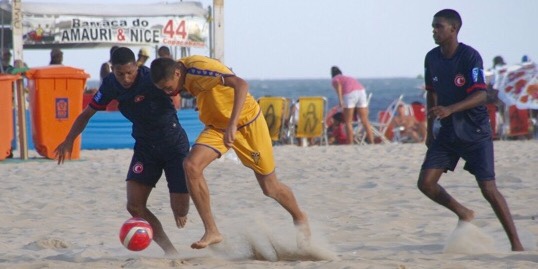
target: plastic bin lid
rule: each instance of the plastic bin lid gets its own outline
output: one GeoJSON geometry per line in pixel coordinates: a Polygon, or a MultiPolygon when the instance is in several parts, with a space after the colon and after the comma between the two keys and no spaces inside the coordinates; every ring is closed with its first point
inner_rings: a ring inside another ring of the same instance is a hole
{"type": "Polygon", "coordinates": [[[1,74],[0,74],[0,80],[3,81],[14,81],[19,79],[22,77],[19,75],[1,74]]]}
{"type": "Polygon", "coordinates": [[[86,73],[83,69],[60,65],[51,65],[53,66],[48,66],[31,68],[25,72],[26,77],[30,79],[45,78],[69,78],[82,79],[86,79],[90,77],[90,75],[86,73]]]}

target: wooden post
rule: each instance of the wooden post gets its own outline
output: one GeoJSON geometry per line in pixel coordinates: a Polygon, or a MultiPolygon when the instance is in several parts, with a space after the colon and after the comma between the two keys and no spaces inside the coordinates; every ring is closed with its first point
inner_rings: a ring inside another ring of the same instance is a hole
{"type": "MultiPolygon", "coordinates": [[[[26,102],[24,86],[21,78],[16,83],[17,105],[18,128],[20,151],[20,157],[23,161],[28,159],[27,131],[26,128],[26,102]]],[[[13,46],[15,68],[23,68],[24,66],[23,56],[22,23],[22,7],[21,0],[13,0],[12,7],[12,24],[13,46]]]]}
{"type": "Polygon", "coordinates": [[[225,62],[224,49],[224,0],[213,0],[213,10],[214,14],[213,18],[214,32],[214,58],[217,59],[223,63],[225,62]]]}

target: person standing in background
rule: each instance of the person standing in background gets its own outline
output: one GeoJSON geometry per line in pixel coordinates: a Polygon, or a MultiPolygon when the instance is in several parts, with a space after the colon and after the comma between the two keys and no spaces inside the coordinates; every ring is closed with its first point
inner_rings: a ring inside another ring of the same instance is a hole
{"type": "Polygon", "coordinates": [[[149,51],[147,48],[144,47],[139,50],[138,55],[137,63],[138,67],[144,66],[147,61],[148,60],[150,56],[149,51]]]}
{"type": "Polygon", "coordinates": [[[49,65],[62,65],[63,63],[63,52],[58,48],[53,48],[50,53],[50,54],[51,59],[49,65]]]}
{"type": "Polygon", "coordinates": [[[169,47],[165,46],[160,46],[158,50],[158,58],[173,58],[170,51],[169,47]]]}
{"type": "Polygon", "coordinates": [[[366,131],[368,142],[373,145],[374,141],[374,137],[371,125],[368,118],[369,111],[368,106],[368,102],[365,88],[357,79],[343,75],[341,70],[336,66],[331,67],[332,85],[336,91],[339,103],[339,105],[343,110],[344,119],[347,133],[348,144],[353,144],[354,140],[354,133],[352,123],[356,112],[360,120],[366,131]]]}
{"type": "Polygon", "coordinates": [[[428,123],[426,144],[428,148],[419,175],[417,186],[420,191],[433,201],[445,207],[457,215],[459,221],[470,222],[474,219],[475,215],[474,211],[462,205],[454,198],[438,183],[443,173],[454,170],[460,158],[466,161],[464,169],[474,175],[483,196],[489,203],[503,227],[508,237],[513,251],[524,251],[521,243],[507,203],[502,194],[497,190],[494,167],[494,152],[491,128],[487,109],[485,105],[487,100],[486,87],[482,59],[479,53],[471,47],[458,41],[458,34],[462,24],[461,16],[455,10],[445,9],[435,13],[432,21],[433,33],[433,39],[438,46],[429,51],[425,58],[425,82],[427,93],[428,123]],[[442,123],[437,135],[433,135],[433,123],[438,120],[442,123]]]}
{"type": "Polygon", "coordinates": [[[101,83],[106,76],[112,72],[111,65],[112,67],[111,61],[113,53],[118,47],[119,46],[112,46],[109,52],[109,60],[101,65],[100,72],[100,79],[101,83]]]}
{"type": "Polygon", "coordinates": [[[9,49],[5,48],[4,48],[2,52],[1,59],[2,65],[1,67],[2,69],[0,73],[10,73],[14,68],[12,64],[11,63],[11,59],[12,55],[9,49]]]}

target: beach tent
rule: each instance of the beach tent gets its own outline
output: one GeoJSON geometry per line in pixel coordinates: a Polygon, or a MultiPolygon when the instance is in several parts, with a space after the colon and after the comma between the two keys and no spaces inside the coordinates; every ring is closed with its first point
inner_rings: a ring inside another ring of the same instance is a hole
{"type": "MultiPolygon", "coordinates": [[[[12,48],[14,53],[14,60],[20,64],[24,62],[23,49],[80,48],[109,47],[113,45],[137,46],[155,46],[162,45],[186,48],[193,47],[202,48],[209,47],[210,56],[223,61],[223,0],[214,0],[215,9],[213,14],[210,7],[204,8],[201,3],[192,1],[163,2],[143,4],[121,3],[96,4],[91,2],[79,3],[41,3],[17,0],[0,0],[0,48],[12,48]],[[210,37],[218,35],[218,44],[210,37]]],[[[24,123],[24,113],[19,113],[19,126],[25,138],[24,123]]],[[[18,100],[24,100],[24,94],[17,86],[18,100]]],[[[20,104],[25,102],[18,102],[20,111],[26,110],[20,104]]]]}
{"type": "Polygon", "coordinates": [[[494,88],[499,90],[499,97],[507,106],[514,105],[519,109],[538,109],[538,69],[535,63],[529,62],[511,66],[501,69],[496,75],[494,88]]]}
{"type": "MultiPolygon", "coordinates": [[[[24,1],[20,3],[22,17],[21,28],[24,48],[50,48],[54,47],[67,48],[82,48],[117,45],[139,45],[143,46],[162,45],[184,47],[207,47],[210,43],[210,8],[205,8],[198,2],[187,1],[183,2],[165,2],[142,4],[106,4],[78,3],[41,3],[24,1]]],[[[12,1],[2,0],[0,4],[0,19],[2,23],[2,39],[4,47],[11,47],[12,31],[12,1]]]]}

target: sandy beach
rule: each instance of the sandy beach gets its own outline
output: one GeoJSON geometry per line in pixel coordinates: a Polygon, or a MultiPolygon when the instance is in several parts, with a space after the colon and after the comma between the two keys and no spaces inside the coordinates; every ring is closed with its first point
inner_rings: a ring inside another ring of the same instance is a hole
{"type": "Polygon", "coordinates": [[[226,240],[205,250],[192,250],[189,245],[203,235],[203,226],[192,203],[187,226],[183,229],[176,228],[169,205],[169,198],[163,177],[150,197],[149,208],[158,216],[170,238],[180,252],[180,257],[165,258],[160,248],[154,243],[142,252],[132,252],[123,247],[118,238],[119,227],[129,216],[125,208],[125,177],[132,150],[82,150],[80,159],[58,166],[55,161],[42,159],[33,151],[29,151],[30,161],[13,159],[0,162],[2,181],[0,216],[1,235],[0,244],[0,268],[278,268],[447,268],[538,268],[538,255],[536,239],[538,232],[538,209],[536,205],[538,185],[538,140],[525,141],[495,141],[497,185],[507,200],[526,251],[519,253],[510,252],[507,238],[499,222],[477,187],[473,176],[464,171],[462,160],[454,172],[442,176],[441,184],[462,203],[476,212],[476,219],[471,223],[458,223],[456,216],[428,199],[416,189],[416,181],[426,147],[421,144],[400,144],[365,146],[343,146],[317,147],[276,146],[275,151],[278,177],[294,190],[300,205],[309,214],[313,235],[311,247],[299,250],[296,244],[296,234],[289,215],[275,202],[262,194],[251,171],[228,155],[210,165],[206,173],[216,220],[226,240]]]}

